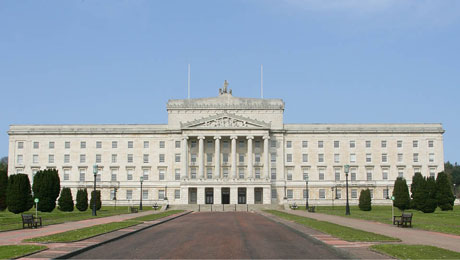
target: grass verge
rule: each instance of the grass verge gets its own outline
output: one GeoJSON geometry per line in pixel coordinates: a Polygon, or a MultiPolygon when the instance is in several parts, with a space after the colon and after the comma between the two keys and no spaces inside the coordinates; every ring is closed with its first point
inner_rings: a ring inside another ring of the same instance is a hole
{"type": "Polygon", "coordinates": [[[136,225],[141,223],[141,221],[125,220],[127,221],[109,223],[73,230],[55,234],[51,235],[33,238],[24,240],[24,242],[52,243],[59,242],[70,242],[79,241],[85,239],[102,234],[117,230],[131,226],[136,225]]]}
{"type": "Polygon", "coordinates": [[[297,223],[317,230],[331,235],[338,238],[348,241],[356,241],[373,242],[380,241],[378,242],[395,241],[400,241],[399,239],[373,233],[355,229],[347,227],[324,221],[320,221],[306,217],[299,216],[274,210],[266,210],[264,211],[274,215],[297,223]]]}
{"type": "Polygon", "coordinates": [[[3,245],[1,246],[0,247],[0,259],[10,259],[19,257],[33,253],[47,248],[46,246],[34,245],[3,245]]]}
{"type": "Polygon", "coordinates": [[[172,215],[185,211],[183,210],[172,210],[163,212],[160,213],[147,215],[139,217],[133,219],[131,220],[138,221],[151,221],[155,220],[172,215]]]}
{"type": "Polygon", "coordinates": [[[371,249],[388,255],[400,259],[460,259],[460,253],[436,247],[432,246],[420,245],[394,244],[380,244],[371,246],[371,249]]]}

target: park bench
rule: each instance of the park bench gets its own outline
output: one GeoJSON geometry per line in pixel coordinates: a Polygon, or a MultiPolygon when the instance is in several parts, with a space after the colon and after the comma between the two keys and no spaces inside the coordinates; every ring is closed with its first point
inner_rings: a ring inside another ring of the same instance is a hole
{"type": "Polygon", "coordinates": [[[298,207],[296,203],[293,203],[290,207],[291,209],[296,210],[298,207]]]}
{"type": "Polygon", "coordinates": [[[393,219],[393,225],[397,225],[399,228],[399,226],[406,227],[412,227],[412,219],[413,213],[402,213],[402,215],[400,216],[394,216],[393,219]]]}
{"type": "Polygon", "coordinates": [[[133,213],[138,213],[138,208],[134,207],[130,207],[130,212],[133,213]]]}
{"type": "Polygon", "coordinates": [[[152,207],[155,209],[153,210],[157,210],[159,207],[157,203],[155,203],[152,207]]]}
{"type": "Polygon", "coordinates": [[[315,206],[309,206],[307,210],[309,211],[307,212],[311,212],[314,213],[315,211],[315,206]]]}
{"type": "Polygon", "coordinates": [[[29,228],[37,228],[39,225],[41,228],[42,224],[42,218],[40,217],[37,218],[35,217],[31,214],[22,214],[22,218],[23,228],[25,228],[27,224],[28,229],[29,228]]]}

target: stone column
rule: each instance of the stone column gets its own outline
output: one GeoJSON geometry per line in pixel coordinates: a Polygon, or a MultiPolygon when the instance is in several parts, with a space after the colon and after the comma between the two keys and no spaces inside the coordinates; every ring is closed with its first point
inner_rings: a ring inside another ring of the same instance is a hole
{"type": "Polygon", "coordinates": [[[216,136],[214,137],[215,141],[215,177],[217,179],[221,177],[220,174],[220,141],[221,137],[220,136],[216,136]]]}
{"type": "Polygon", "coordinates": [[[181,179],[189,178],[188,177],[188,140],[187,142],[188,138],[187,136],[183,136],[182,139],[182,159],[181,157],[182,163],[182,168],[181,179]]]}
{"type": "Polygon", "coordinates": [[[237,163],[236,152],[236,142],[237,136],[232,136],[230,137],[232,141],[231,142],[231,177],[235,179],[237,175],[237,168],[236,161],[237,163]]]}
{"type": "Polygon", "coordinates": [[[262,179],[271,177],[269,175],[270,164],[269,157],[269,141],[270,137],[269,136],[265,136],[263,137],[264,141],[264,168],[263,175],[262,179]]]}
{"type": "Polygon", "coordinates": [[[203,179],[204,177],[204,141],[205,137],[204,136],[200,136],[198,137],[199,141],[199,146],[198,163],[198,172],[199,178],[203,179]]]}
{"type": "Polygon", "coordinates": [[[248,164],[247,162],[248,168],[248,178],[250,178],[254,179],[253,168],[253,141],[254,137],[252,136],[247,136],[248,144],[248,153],[247,151],[248,157],[248,164]]]}
{"type": "Polygon", "coordinates": [[[214,194],[214,204],[219,204],[223,203],[221,201],[221,187],[215,187],[213,192],[214,194]]]}

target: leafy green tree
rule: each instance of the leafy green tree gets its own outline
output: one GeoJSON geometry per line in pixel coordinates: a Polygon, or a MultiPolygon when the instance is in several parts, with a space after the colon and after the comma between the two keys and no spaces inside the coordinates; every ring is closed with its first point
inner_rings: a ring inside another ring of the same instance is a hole
{"type": "Polygon", "coordinates": [[[447,176],[444,172],[439,172],[436,181],[436,198],[438,206],[444,211],[449,210],[453,210],[454,202],[455,198],[453,194],[452,187],[452,186],[447,176]]]}
{"type": "Polygon", "coordinates": [[[101,195],[100,190],[96,190],[95,192],[94,189],[91,193],[90,208],[92,209],[94,206],[94,199],[96,202],[96,210],[100,210],[101,206],[101,195]]]}
{"type": "Polygon", "coordinates": [[[88,208],[88,195],[86,187],[85,189],[79,189],[77,192],[76,204],[76,208],[80,211],[86,211],[88,208]]]}
{"type": "Polygon", "coordinates": [[[33,205],[33,199],[32,199],[30,183],[28,176],[25,174],[16,174],[14,175],[10,175],[8,179],[7,196],[6,194],[7,201],[6,199],[8,210],[11,212],[17,214],[31,209],[33,205]]]}
{"type": "Polygon", "coordinates": [[[401,177],[398,177],[395,182],[393,191],[393,195],[395,198],[393,202],[393,205],[403,211],[410,208],[410,199],[408,187],[405,179],[401,177]]]}
{"type": "Polygon", "coordinates": [[[8,182],[7,170],[1,169],[0,170],[0,211],[4,211],[7,207],[6,199],[8,182]]]}
{"type": "Polygon", "coordinates": [[[422,203],[424,203],[423,196],[423,194],[419,194],[425,192],[421,190],[426,181],[420,172],[418,172],[413,175],[412,179],[411,190],[410,188],[411,194],[411,208],[414,209],[420,210],[421,208],[422,203]]]}
{"type": "Polygon", "coordinates": [[[361,190],[359,200],[359,206],[360,210],[365,211],[371,211],[372,207],[371,206],[371,197],[370,190],[368,189],[364,190],[361,190]]]}
{"type": "Polygon", "coordinates": [[[425,213],[434,213],[437,207],[436,192],[436,183],[434,177],[429,177],[425,179],[425,183],[424,184],[421,188],[423,192],[420,193],[424,200],[423,201],[420,205],[420,210],[425,213]]]}
{"type": "Polygon", "coordinates": [[[66,188],[64,187],[61,192],[58,201],[59,210],[67,212],[72,212],[74,209],[74,204],[72,194],[70,188],[66,188]]]}
{"type": "Polygon", "coordinates": [[[34,196],[39,199],[38,210],[44,212],[51,212],[56,206],[56,199],[58,198],[60,191],[60,180],[58,172],[56,169],[46,169],[37,172],[34,177],[33,188],[34,196]]]}
{"type": "Polygon", "coordinates": [[[0,171],[4,171],[8,172],[8,157],[2,157],[0,160],[0,171]]]}

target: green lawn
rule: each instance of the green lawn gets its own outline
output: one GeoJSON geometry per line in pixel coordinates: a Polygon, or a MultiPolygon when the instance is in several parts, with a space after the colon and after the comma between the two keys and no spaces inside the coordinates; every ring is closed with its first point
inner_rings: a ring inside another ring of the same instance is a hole
{"type": "Polygon", "coordinates": [[[315,219],[299,216],[279,211],[273,210],[266,210],[264,211],[274,215],[303,225],[320,231],[331,235],[335,237],[340,238],[347,241],[364,241],[368,242],[379,241],[400,241],[399,239],[373,233],[355,229],[343,226],[328,222],[315,220],[315,219]]]}
{"type": "Polygon", "coordinates": [[[460,259],[460,253],[436,247],[432,246],[418,245],[394,244],[380,244],[371,246],[371,249],[388,255],[400,259],[460,259]]]}
{"type": "Polygon", "coordinates": [[[47,248],[46,246],[32,245],[3,245],[1,246],[0,247],[0,259],[9,259],[16,258],[42,250],[47,248]]]}
{"type": "MultiPolygon", "coordinates": [[[[412,223],[413,227],[420,229],[460,235],[460,209],[457,205],[453,211],[442,211],[438,208],[434,213],[424,213],[420,211],[412,210],[407,210],[405,211],[414,213],[412,223]]],[[[356,218],[380,222],[390,224],[392,224],[392,217],[391,206],[372,206],[372,211],[363,211],[359,210],[358,206],[351,206],[351,216],[345,216],[345,206],[335,206],[334,208],[330,206],[316,206],[316,212],[347,217],[356,218]]],[[[401,211],[395,207],[395,215],[401,215],[401,211]]],[[[305,209],[305,207],[301,207],[301,209],[305,209]]]]}
{"type": "Polygon", "coordinates": [[[162,213],[152,214],[149,215],[138,217],[131,220],[140,221],[151,221],[155,220],[172,215],[178,213],[185,211],[183,210],[168,210],[170,211],[160,212],[162,213]]]}
{"type": "MultiPolygon", "coordinates": [[[[86,210],[88,211],[81,212],[76,209],[72,212],[63,212],[57,209],[53,210],[54,211],[49,213],[43,212],[38,212],[38,216],[42,217],[43,221],[43,225],[48,225],[81,220],[93,218],[97,218],[128,213],[128,206],[117,206],[116,211],[113,206],[103,206],[101,210],[97,211],[97,216],[93,217],[91,209],[86,210]]],[[[18,229],[22,229],[22,223],[21,214],[14,214],[6,210],[0,213],[0,231],[4,231],[18,229]]],[[[35,215],[34,208],[33,210],[23,213],[26,214],[31,214],[35,215]]],[[[154,210],[150,207],[144,207],[143,211],[154,210]]]]}
{"type": "Polygon", "coordinates": [[[55,234],[51,235],[33,238],[24,240],[24,242],[52,243],[61,242],[70,242],[77,241],[89,238],[95,236],[113,231],[135,225],[142,223],[141,221],[125,220],[127,221],[116,222],[88,227],[69,231],[55,234]]]}

